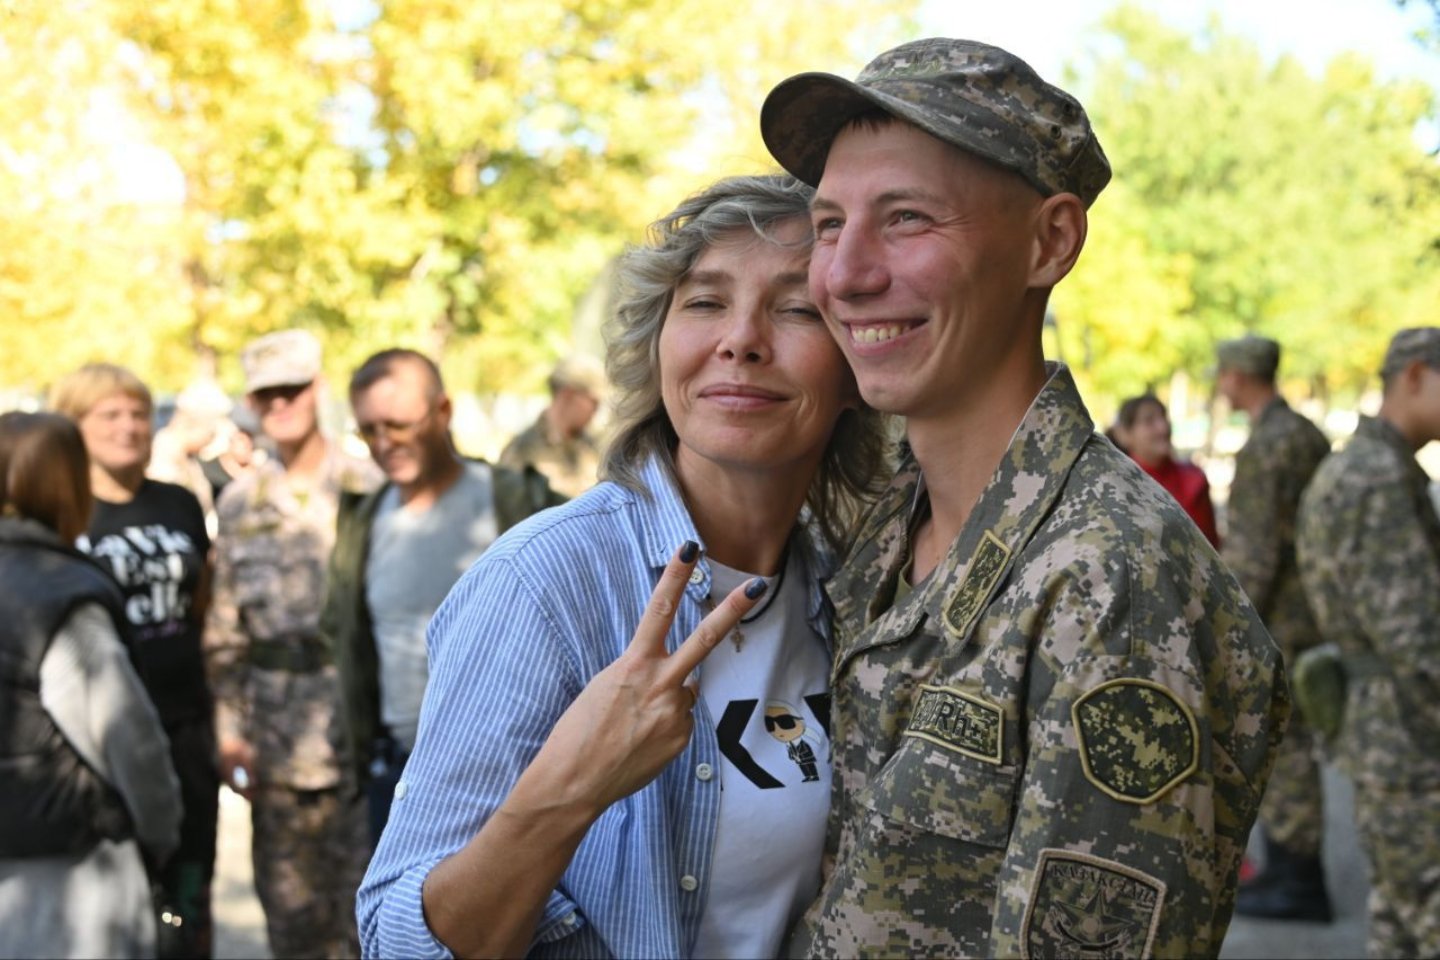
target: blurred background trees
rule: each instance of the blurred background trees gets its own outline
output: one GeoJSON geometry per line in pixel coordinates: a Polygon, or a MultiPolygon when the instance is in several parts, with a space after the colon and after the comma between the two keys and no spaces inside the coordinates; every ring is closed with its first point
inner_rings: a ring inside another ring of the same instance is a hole
{"type": "Polygon", "coordinates": [[[1435,139],[1436,91],[1416,81],[1379,81],[1371,64],[1357,54],[1337,58],[1316,78],[1289,57],[1266,63],[1253,43],[1229,33],[1215,20],[1201,35],[1188,37],[1135,7],[1122,6],[1105,19],[1099,52],[1071,78],[1099,131],[1117,176],[1092,213],[1092,234],[1076,271],[1053,298],[1062,346],[1101,394],[1119,397],[1165,382],[1175,369],[1199,375],[1212,365],[1214,341],[1253,330],[1285,344],[1284,376],[1311,381],[1317,391],[1353,391],[1373,379],[1390,333],[1404,326],[1435,323],[1440,275],[1440,167],[1417,139],[1423,128],[1435,139]]]}
{"type": "Polygon", "coordinates": [[[327,365],[341,373],[378,347],[404,342],[434,352],[457,390],[493,391],[518,382],[535,384],[571,340],[571,315],[610,259],[683,196],[721,173],[772,168],[754,121],[758,104],[774,81],[803,67],[844,70],[873,45],[897,42],[911,3],[876,0],[665,0],[6,0],[0,19],[0,145],[0,201],[24,214],[6,223],[0,255],[0,382],[37,384],[99,353],[163,382],[215,367],[234,385],[233,355],[255,334],[296,324],[314,329],[327,339],[327,365]],[[99,110],[125,126],[107,144],[88,143],[82,132],[99,110]],[[116,186],[137,179],[162,196],[137,198],[116,186]]]}
{"type": "MultiPolygon", "coordinates": [[[[253,334],[297,324],[321,333],[337,378],[373,349],[404,342],[436,353],[456,391],[537,389],[550,362],[576,342],[575,316],[602,312],[607,263],[655,217],[719,174],[774,168],[758,138],[757,108],[773,82],[802,68],[852,74],[874,53],[917,32],[909,0],[469,0],[0,0],[0,326],[0,386],[40,387],[58,373],[98,356],[130,364],[164,391],[211,370],[237,388],[236,352],[253,334]]],[[[1053,350],[1074,366],[1102,415],[1108,399],[1165,384],[1175,371],[1204,374],[1216,339],[1255,329],[1287,344],[1286,372],[1321,393],[1355,391],[1371,376],[1389,331],[1435,320],[1440,232],[1435,89],[1416,81],[1382,80],[1362,55],[1339,56],[1317,76],[1290,58],[1271,59],[1216,21],[1190,35],[1135,7],[1120,5],[1077,45],[1065,83],[1088,105],[1117,175],[1092,212],[1090,241],[1075,274],[1056,291],[1053,350]]]]}

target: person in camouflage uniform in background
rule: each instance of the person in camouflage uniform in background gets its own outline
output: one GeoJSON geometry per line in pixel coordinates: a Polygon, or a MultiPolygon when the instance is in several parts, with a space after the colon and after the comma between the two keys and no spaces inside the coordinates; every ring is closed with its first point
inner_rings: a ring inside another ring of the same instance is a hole
{"type": "Polygon", "coordinates": [[[531,426],[515,436],[504,448],[497,462],[501,466],[516,470],[533,467],[546,477],[552,489],[568,498],[575,498],[596,483],[601,455],[601,445],[590,428],[608,390],[603,365],[595,358],[585,355],[576,355],[560,359],[547,379],[552,400],[531,426]]]}
{"type": "Polygon", "coordinates": [[[369,848],[364,807],[341,759],[343,733],[336,668],[318,633],[326,569],[334,539],[338,500],[342,491],[366,492],[379,484],[379,473],[369,461],[351,457],[321,434],[316,413],[321,361],[319,341],[303,331],[283,331],[254,340],[242,354],[249,401],[280,455],[226,486],[219,502],[214,593],[205,636],[208,669],[214,691],[222,777],[252,802],[254,882],[265,915],[272,953],[279,958],[358,956],[354,901],[369,848]]]}
{"type": "Polygon", "coordinates": [[[871,61],[855,83],[827,74],[799,74],[772,90],[762,111],[762,131],[771,152],[789,172],[817,186],[810,288],[872,407],[906,416],[909,452],[828,591],[836,610],[832,735],[835,782],[827,870],[820,895],[797,927],[789,948],[796,956],[1192,956],[1217,954],[1229,921],[1238,867],[1290,706],[1280,655],[1239,586],[1178,504],[1096,431],[1067,368],[1042,360],[1041,327],[1050,289],[1071,269],[1084,243],[1087,209],[1110,177],[1108,164],[1081,106],[1005,50],[969,41],[933,39],[904,44],[871,61]]]}
{"type": "MultiPolygon", "coordinates": [[[[1227,520],[1222,556],[1256,608],[1290,669],[1299,653],[1319,643],[1295,560],[1295,526],[1301,494],[1330,448],[1329,440],[1312,422],[1292,409],[1276,388],[1281,345],[1271,339],[1252,335],[1222,342],[1217,347],[1217,388],[1234,409],[1244,411],[1251,422],[1250,436],[1237,455],[1226,514],[1227,520]]],[[[1321,856],[1323,824],[1322,781],[1315,733],[1297,712],[1291,721],[1266,790],[1259,817],[1265,853],[1262,872],[1239,888],[1236,913],[1258,917],[1329,922],[1332,916],[1321,856]]]]}
{"type": "Polygon", "coordinates": [[[1345,710],[1333,751],[1340,767],[1355,783],[1355,816],[1371,871],[1368,954],[1373,958],[1440,957],[1440,696],[1440,519],[1428,494],[1429,478],[1413,456],[1426,443],[1440,439],[1440,327],[1403,330],[1392,339],[1383,365],[1384,397],[1377,417],[1363,417],[1348,444],[1321,464],[1301,502],[1297,544],[1302,580],[1324,640],[1338,645],[1345,674],[1345,710]]]}

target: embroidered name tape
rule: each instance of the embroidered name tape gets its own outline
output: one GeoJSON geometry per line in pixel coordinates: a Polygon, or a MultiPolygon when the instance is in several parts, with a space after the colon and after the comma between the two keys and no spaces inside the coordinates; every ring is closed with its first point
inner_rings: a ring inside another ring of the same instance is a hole
{"type": "Polygon", "coordinates": [[[996,765],[1001,764],[1003,755],[1003,712],[1000,707],[977,696],[952,688],[922,684],[916,705],[904,735],[920,738],[965,755],[996,765]]]}

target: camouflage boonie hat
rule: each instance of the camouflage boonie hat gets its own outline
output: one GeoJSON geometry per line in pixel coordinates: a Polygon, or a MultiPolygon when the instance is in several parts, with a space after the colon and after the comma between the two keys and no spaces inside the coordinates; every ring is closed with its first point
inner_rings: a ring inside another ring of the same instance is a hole
{"type": "Polygon", "coordinates": [[[1382,378],[1388,378],[1400,371],[1412,361],[1420,361],[1433,368],[1440,369],[1440,327],[1420,327],[1401,330],[1395,334],[1390,343],[1380,371],[1382,378]]]}
{"type": "Polygon", "coordinates": [[[864,68],[854,82],[829,73],[801,73],[782,82],[771,91],[762,108],[761,125],[766,146],[785,169],[809,185],[819,184],[831,143],[843,126],[857,115],[879,109],[916,126],[943,141],[1018,173],[1046,197],[1063,192],[1076,194],[1088,208],[1111,178],[1111,169],[1084,110],[1075,98],[1042,80],[1025,61],[1000,48],[969,40],[934,38],[909,42],[880,55],[864,68]]]}
{"type": "Polygon", "coordinates": [[[1277,341],[1256,335],[1248,335],[1239,338],[1222,341],[1216,347],[1218,370],[1230,369],[1262,377],[1273,377],[1278,369],[1280,358],[1280,346],[1277,341]]]}
{"type": "Polygon", "coordinates": [[[307,384],[316,379],[321,371],[321,345],[313,335],[303,330],[286,330],[265,335],[249,343],[242,353],[241,361],[246,383],[246,392],[251,393],[271,387],[307,384]]]}

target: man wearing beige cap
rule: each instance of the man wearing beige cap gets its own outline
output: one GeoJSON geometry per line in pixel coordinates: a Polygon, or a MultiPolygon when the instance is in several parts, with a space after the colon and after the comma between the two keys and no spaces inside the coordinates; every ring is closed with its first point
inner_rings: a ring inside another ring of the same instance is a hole
{"type": "MultiPolygon", "coordinates": [[[[1248,416],[1251,434],[1237,454],[1228,498],[1222,555],[1264,621],[1290,669],[1298,654],[1320,642],[1295,562],[1295,531],[1301,494],[1331,447],[1319,427],[1290,407],[1276,386],[1282,348],[1276,340],[1252,334],[1218,343],[1216,387],[1234,409],[1248,416]]],[[[1322,781],[1314,732],[1299,714],[1293,716],[1280,750],[1259,815],[1260,839],[1264,853],[1262,871],[1239,887],[1236,910],[1241,915],[1297,921],[1329,922],[1332,916],[1321,854],[1323,827],[1322,781]]]]}
{"type": "Polygon", "coordinates": [[[308,332],[293,330],[261,336],[241,354],[248,400],[278,455],[227,485],[219,500],[214,597],[207,623],[207,662],[215,697],[222,778],[252,801],[254,883],[266,916],[271,952],[278,957],[338,957],[358,954],[353,895],[364,873],[367,846],[365,814],[343,762],[336,668],[318,633],[326,568],[335,535],[337,506],[341,491],[365,492],[378,485],[379,473],[369,461],[352,458],[322,434],[316,414],[321,376],[321,344],[308,332]]]}
{"type": "Polygon", "coordinates": [[[500,456],[498,464],[518,470],[530,465],[546,476],[552,488],[566,497],[577,497],[596,482],[601,447],[588,429],[605,395],[607,384],[602,366],[595,358],[575,354],[557,363],[547,381],[552,400],[531,426],[512,439],[500,456]]]}
{"type": "Polygon", "coordinates": [[[784,168],[816,187],[810,290],[872,407],[905,417],[910,448],[890,489],[862,524],[856,546],[827,589],[836,607],[831,861],[818,899],[800,923],[790,945],[797,956],[1185,956],[1217,953],[1232,911],[1237,868],[1289,707],[1279,655],[1238,585],[1178,504],[1096,431],[1068,370],[1042,356],[1041,329],[1050,289],[1070,272],[1085,241],[1088,210],[1111,173],[1082,106],[1005,50],[969,41],[930,38],[879,55],[853,82],[824,73],[794,76],[771,91],[762,112],[762,133],[784,168]]]}
{"type": "Polygon", "coordinates": [[[1384,397],[1376,417],[1362,416],[1351,440],[1321,464],[1301,500],[1297,545],[1302,581],[1324,640],[1337,646],[1345,679],[1344,710],[1333,751],[1342,770],[1355,781],[1355,818],[1371,869],[1368,952],[1371,957],[1440,957],[1440,733],[1440,520],[1428,493],[1430,479],[1414,457],[1419,448],[1440,439],[1440,327],[1404,329],[1392,338],[1381,371],[1384,397]]]}

